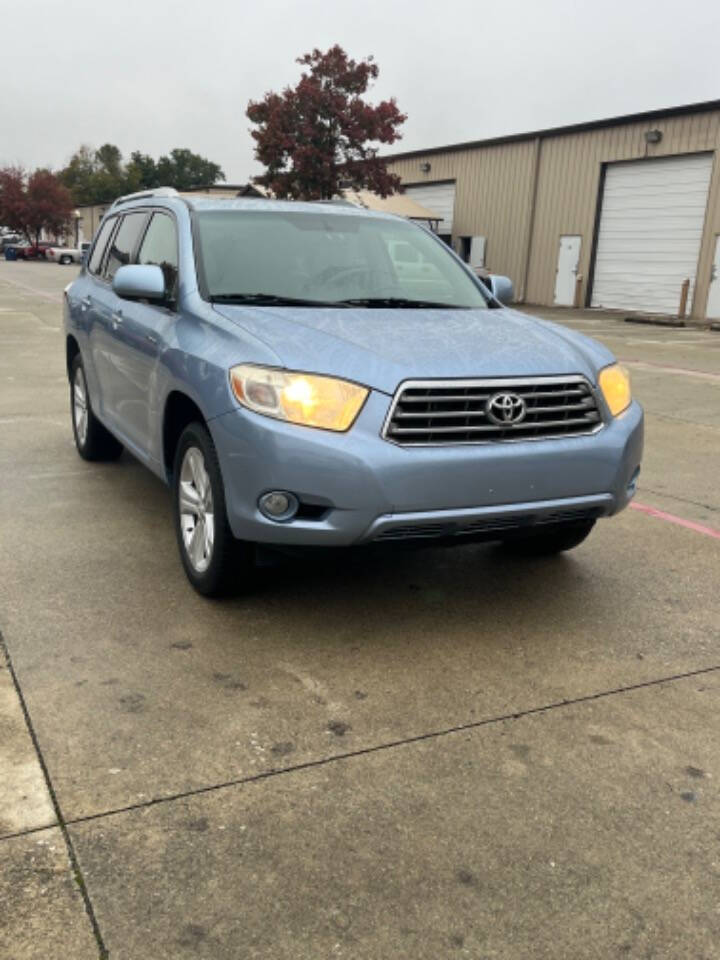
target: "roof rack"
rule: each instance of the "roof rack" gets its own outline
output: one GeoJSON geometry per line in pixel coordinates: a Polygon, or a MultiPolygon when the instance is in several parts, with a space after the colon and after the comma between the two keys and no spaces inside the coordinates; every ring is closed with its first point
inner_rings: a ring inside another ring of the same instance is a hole
{"type": "Polygon", "coordinates": [[[119,197],[113,202],[112,207],[113,208],[121,204],[136,200],[149,198],[177,196],[178,192],[175,188],[169,187],[160,187],[153,189],[137,192],[119,197]]]}

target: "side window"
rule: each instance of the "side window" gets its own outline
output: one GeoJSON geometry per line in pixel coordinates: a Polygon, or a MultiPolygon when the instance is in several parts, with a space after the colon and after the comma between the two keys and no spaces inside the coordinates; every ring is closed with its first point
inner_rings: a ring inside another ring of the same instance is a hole
{"type": "Polygon", "coordinates": [[[147,213],[143,212],[129,213],[125,215],[113,239],[109,252],[105,270],[105,278],[111,281],[117,271],[120,267],[131,263],[133,254],[146,219],[147,213]]]}
{"type": "Polygon", "coordinates": [[[97,236],[91,257],[88,264],[88,269],[90,273],[95,274],[99,272],[102,262],[107,242],[117,222],[117,218],[111,217],[103,223],[97,236]]]}
{"type": "Polygon", "coordinates": [[[139,251],[137,263],[141,264],[156,265],[162,268],[165,279],[165,287],[169,298],[173,299],[175,294],[178,274],[178,261],[177,232],[174,220],[170,216],[156,212],[152,218],[139,251]]]}

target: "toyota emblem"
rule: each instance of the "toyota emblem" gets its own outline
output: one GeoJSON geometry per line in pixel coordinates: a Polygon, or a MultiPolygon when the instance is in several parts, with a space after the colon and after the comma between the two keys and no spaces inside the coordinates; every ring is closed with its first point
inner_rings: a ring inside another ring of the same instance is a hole
{"type": "Polygon", "coordinates": [[[499,426],[512,426],[518,424],[524,420],[527,410],[525,402],[518,394],[505,392],[498,392],[489,398],[486,407],[486,416],[493,423],[499,426]]]}

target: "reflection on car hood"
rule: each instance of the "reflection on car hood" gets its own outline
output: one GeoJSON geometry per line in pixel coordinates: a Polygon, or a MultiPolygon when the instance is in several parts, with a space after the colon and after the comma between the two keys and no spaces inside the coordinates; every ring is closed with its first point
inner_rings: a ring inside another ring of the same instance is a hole
{"type": "Polygon", "coordinates": [[[571,330],[507,309],[460,310],[258,307],[215,304],[215,310],[272,348],[286,368],[339,376],[391,394],[402,380],[417,378],[517,377],[522,376],[583,374],[595,383],[597,369],[613,361],[613,355],[598,343],[571,330]]]}

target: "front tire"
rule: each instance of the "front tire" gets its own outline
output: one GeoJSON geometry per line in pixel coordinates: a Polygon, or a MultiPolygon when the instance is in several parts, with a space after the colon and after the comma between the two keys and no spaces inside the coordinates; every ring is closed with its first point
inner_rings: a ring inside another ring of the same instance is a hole
{"type": "Polygon", "coordinates": [[[554,554],[572,549],[581,544],[589,535],[595,523],[595,519],[549,525],[531,533],[508,538],[502,541],[502,547],[504,551],[516,556],[536,557],[554,554]]]}
{"type": "Polygon", "coordinates": [[[175,454],[173,474],[173,509],[176,533],[181,559],[188,579],[197,592],[206,596],[219,596],[236,592],[251,578],[253,553],[251,545],[235,538],[228,522],[223,481],[215,447],[207,428],[198,421],[185,428],[179,440],[175,454]]]}
{"type": "Polygon", "coordinates": [[[65,255],[64,255],[59,258],[59,263],[63,265],[66,265],[71,263],[72,261],[72,257],[65,255]]]}
{"type": "Polygon", "coordinates": [[[77,451],[82,458],[88,461],[116,460],[122,453],[123,447],[95,416],[91,407],[84,368],[79,352],[72,361],[70,376],[70,398],[72,427],[77,451]]]}

